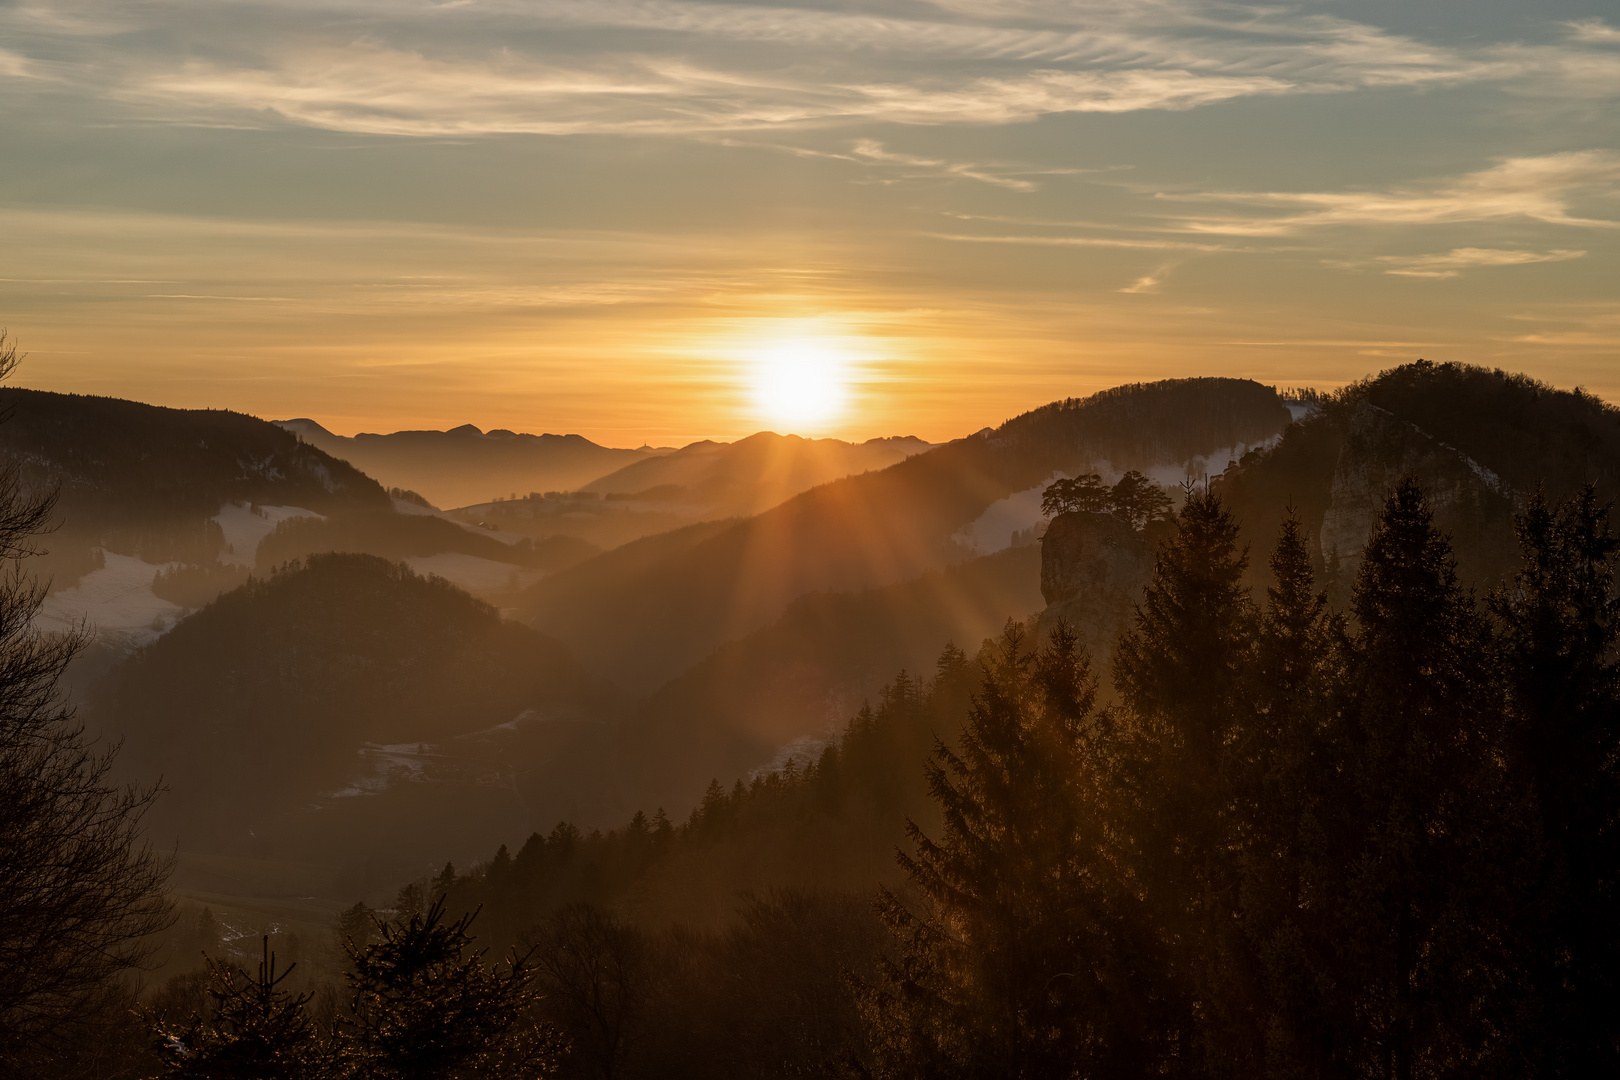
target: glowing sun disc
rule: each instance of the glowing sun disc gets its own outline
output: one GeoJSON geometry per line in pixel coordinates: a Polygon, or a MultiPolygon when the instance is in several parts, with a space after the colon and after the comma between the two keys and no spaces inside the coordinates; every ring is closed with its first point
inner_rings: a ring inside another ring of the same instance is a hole
{"type": "Polygon", "coordinates": [[[794,343],[771,347],[758,355],[754,379],[756,403],[772,419],[788,423],[815,423],[835,418],[843,409],[846,401],[848,372],[844,359],[834,350],[814,343],[794,343]]]}

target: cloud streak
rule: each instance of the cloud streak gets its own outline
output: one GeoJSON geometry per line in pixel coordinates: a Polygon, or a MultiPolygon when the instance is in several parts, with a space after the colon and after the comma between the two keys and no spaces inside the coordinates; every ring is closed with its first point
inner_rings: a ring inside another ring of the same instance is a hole
{"type": "Polygon", "coordinates": [[[1517,266],[1566,261],[1584,257],[1587,253],[1582,250],[1558,249],[1543,252],[1469,247],[1453,249],[1444,253],[1404,256],[1380,256],[1377,261],[1385,267],[1384,273],[1399,276],[1442,279],[1455,277],[1466,269],[1517,266]]]}
{"type": "Polygon", "coordinates": [[[1455,179],[1419,186],[1383,190],[1330,192],[1208,192],[1188,195],[1160,194],[1162,200],[1245,205],[1257,211],[1245,214],[1186,216],[1176,221],[1187,232],[1247,236],[1287,236],[1334,226],[1415,226],[1521,220],[1546,224],[1608,229],[1620,227],[1620,221],[1578,215],[1571,207],[1583,195],[1612,195],[1620,186],[1620,154],[1606,150],[1586,150],[1505,159],[1488,168],[1455,179]]]}
{"type": "Polygon", "coordinates": [[[508,134],[691,134],[876,122],[920,125],[1021,123],[1049,114],[1192,110],[1241,99],[1473,84],[1582,87],[1581,93],[1614,96],[1620,58],[1602,46],[1613,29],[1594,20],[1570,25],[1559,42],[1509,47],[1441,46],[1325,14],[1169,0],[1156,3],[957,3],[901,8],[873,2],[866,11],[654,0],[491,0],[455,6],[350,0],[327,4],[278,2],[136,4],[39,0],[0,16],[0,27],[23,45],[0,72],[27,71],[34,52],[52,57],[84,93],[166,123],[241,126],[291,124],[360,134],[433,137],[508,134]]]}

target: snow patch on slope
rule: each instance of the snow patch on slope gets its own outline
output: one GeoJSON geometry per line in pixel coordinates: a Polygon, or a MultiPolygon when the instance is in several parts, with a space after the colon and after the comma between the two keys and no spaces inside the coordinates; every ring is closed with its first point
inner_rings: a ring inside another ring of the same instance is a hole
{"type": "Polygon", "coordinates": [[[45,601],[38,619],[40,629],[55,631],[69,631],[84,621],[97,637],[118,639],[132,647],[146,644],[173,626],[185,609],[155,595],[150,586],[162,566],[147,563],[135,557],[104,551],[104,567],[83,576],[74,587],[51,594],[45,601]]]}
{"type": "MultiPolygon", "coordinates": [[[[1036,526],[1045,520],[1041,512],[1041,501],[1047,487],[1058,478],[1071,478],[1069,473],[1055,472],[1034,487],[1012,494],[990,505],[976,520],[953,535],[952,539],[963,547],[981,554],[991,554],[1008,548],[1013,542],[1014,535],[1036,526]]],[[[1263,441],[1220,448],[1178,464],[1162,464],[1140,470],[1158,485],[1174,489],[1189,479],[1196,481],[1223,472],[1229,463],[1237,461],[1251,451],[1269,449],[1282,438],[1279,433],[1263,441]]],[[[1105,460],[1097,462],[1087,471],[1096,473],[1104,484],[1111,485],[1117,482],[1126,471],[1105,460]]]]}
{"type": "Polygon", "coordinates": [[[314,512],[297,506],[262,506],[250,507],[241,503],[227,502],[213,519],[221,528],[224,534],[226,546],[220,557],[221,563],[253,567],[258,544],[282,521],[297,517],[324,517],[314,512]]]}

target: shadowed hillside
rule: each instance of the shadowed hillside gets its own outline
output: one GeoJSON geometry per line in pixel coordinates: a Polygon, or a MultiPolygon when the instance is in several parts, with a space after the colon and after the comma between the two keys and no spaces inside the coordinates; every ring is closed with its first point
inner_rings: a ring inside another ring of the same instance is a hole
{"type": "Polygon", "coordinates": [[[1323,400],[1310,416],[1290,427],[1276,447],[1251,454],[1219,480],[1221,488],[1253,543],[1263,542],[1291,505],[1313,539],[1317,567],[1336,596],[1347,589],[1377,508],[1403,474],[1419,477],[1431,494],[1437,520],[1451,535],[1461,571],[1486,588],[1510,569],[1516,554],[1511,515],[1539,485],[1551,497],[1565,497],[1590,480],[1609,498],[1620,491],[1620,410],[1580,391],[1561,391],[1525,376],[1468,365],[1418,361],[1361,381],[1323,400]]]}
{"type": "Polygon", "coordinates": [[[893,585],[854,592],[816,592],[797,598],[775,622],[721,648],[661,688],[626,722],[622,766],[642,805],[684,810],[710,777],[743,775],[767,762],[795,741],[813,757],[816,744],[879,692],[895,671],[927,672],[947,641],[971,651],[998,633],[1010,616],[1022,619],[1041,609],[1039,545],[1015,547],[893,585]]]}
{"type": "Polygon", "coordinates": [[[526,627],[501,620],[493,609],[449,585],[369,555],[320,555],[226,594],[129,659],[96,686],[86,717],[95,728],[126,741],[120,767],[147,783],[161,777],[169,788],[153,821],[153,835],[190,851],[310,860],[351,858],[363,848],[374,861],[393,862],[417,853],[529,819],[513,793],[508,756],[514,745],[543,745],[553,725],[565,730],[611,712],[614,698],[582,673],[560,645],[526,627]]]}
{"type": "Polygon", "coordinates": [[[39,570],[62,589],[100,565],[100,549],[156,563],[172,561],[212,563],[224,545],[224,535],[212,519],[226,502],[298,506],[321,514],[389,506],[387,493],[371,478],[270,423],[229,411],[168,409],[119,399],[8,389],[0,391],[0,407],[10,418],[0,429],[0,450],[22,463],[26,482],[61,488],[56,514],[64,525],[42,544],[52,553],[39,570]]]}
{"type": "Polygon", "coordinates": [[[282,522],[260,542],[254,561],[262,573],[293,559],[324,552],[350,552],[371,554],[394,561],[443,554],[458,554],[512,566],[553,572],[576,564],[598,553],[596,547],[572,537],[558,536],[537,541],[521,537],[510,543],[432,514],[403,514],[390,511],[365,511],[332,518],[294,518],[282,522]]]}

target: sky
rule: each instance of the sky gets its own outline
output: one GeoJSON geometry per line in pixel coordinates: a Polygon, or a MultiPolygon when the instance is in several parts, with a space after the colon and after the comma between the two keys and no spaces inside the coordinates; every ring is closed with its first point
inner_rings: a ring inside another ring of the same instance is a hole
{"type": "Polygon", "coordinates": [[[791,4],[675,0],[0,0],[0,322],[27,354],[20,385],[317,420],[338,433],[462,425],[577,433],[610,445],[671,444],[769,429],[817,436],[955,438],[1052,400],[1137,380],[1215,374],[1329,388],[1418,357],[1500,366],[1620,402],[1620,21],[1614,2],[1426,0],[1233,4],[1186,0],[888,0],[791,4]]]}

